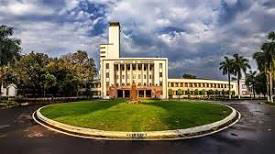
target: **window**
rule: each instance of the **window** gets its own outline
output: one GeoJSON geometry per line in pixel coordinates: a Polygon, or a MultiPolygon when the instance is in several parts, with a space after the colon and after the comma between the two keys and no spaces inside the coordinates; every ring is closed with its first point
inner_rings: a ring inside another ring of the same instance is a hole
{"type": "Polygon", "coordinates": [[[144,75],[144,79],[146,79],[146,75],[144,75]]]}
{"type": "Polygon", "coordinates": [[[109,72],[106,73],[106,78],[109,78],[109,72]]]}
{"type": "Polygon", "coordinates": [[[174,87],[174,83],[171,83],[171,87],[174,87]]]}
{"type": "Polygon", "coordinates": [[[197,87],[197,83],[194,83],[194,87],[197,87]]]}
{"type": "Polygon", "coordinates": [[[152,79],[152,75],[150,75],[149,78],[152,79]]]}
{"type": "Polygon", "coordinates": [[[139,73],[138,75],[138,79],[141,79],[141,75],[139,73]]]}
{"type": "Polygon", "coordinates": [[[159,75],[159,77],[162,77],[162,72],[160,72],[159,75]]]}
{"type": "Polygon", "coordinates": [[[159,68],[162,69],[162,63],[159,63],[159,68]]]}
{"type": "Polygon", "coordinates": [[[201,87],[201,83],[198,83],[198,87],[201,87]]]}
{"type": "Polygon", "coordinates": [[[106,69],[109,69],[109,63],[106,63],[106,69]]]}
{"type": "Polygon", "coordinates": [[[188,87],[188,83],[185,83],[185,87],[188,87]]]}
{"type": "Polygon", "coordinates": [[[183,87],[183,83],[180,83],[180,87],[183,87]]]}
{"type": "Polygon", "coordinates": [[[161,80],[160,82],[160,86],[164,85],[163,84],[161,80]]]}
{"type": "Polygon", "coordinates": [[[122,79],[124,79],[124,75],[122,75],[122,79]]]}
{"type": "Polygon", "coordinates": [[[109,82],[106,82],[106,86],[108,89],[109,85],[109,82]]]}
{"type": "Polygon", "coordinates": [[[202,83],[202,87],[205,87],[205,83],[202,83]]]}
{"type": "Polygon", "coordinates": [[[209,87],[209,83],[205,84],[208,86],[206,87],[209,87]]]}
{"type": "Polygon", "coordinates": [[[189,83],[189,87],[193,87],[193,84],[191,83],[189,83]]]}

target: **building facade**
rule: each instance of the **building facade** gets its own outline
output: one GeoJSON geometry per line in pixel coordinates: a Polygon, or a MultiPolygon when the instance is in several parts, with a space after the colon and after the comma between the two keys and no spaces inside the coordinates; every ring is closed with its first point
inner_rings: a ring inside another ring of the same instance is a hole
{"type": "MultiPolygon", "coordinates": [[[[107,99],[110,98],[130,98],[130,91],[132,86],[136,84],[138,97],[147,98],[155,98],[168,99],[168,91],[172,91],[172,97],[177,97],[177,91],[180,89],[185,92],[183,94],[194,95],[198,91],[207,91],[211,90],[216,92],[223,93],[229,89],[228,81],[193,79],[168,79],[168,58],[154,58],[142,57],[138,58],[130,57],[120,57],[120,26],[119,22],[110,22],[108,29],[108,43],[104,44],[100,44],[100,64],[99,79],[95,81],[93,91],[96,96],[107,99]]],[[[249,94],[243,80],[240,87],[241,95],[246,96],[249,94]]],[[[231,90],[237,95],[237,82],[231,82],[231,90]]]]}
{"type": "Polygon", "coordinates": [[[6,86],[2,85],[1,88],[1,92],[0,96],[5,97],[15,97],[17,94],[17,88],[15,84],[11,84],[6,86]]]}
{"type": "Polygon", "coordinates": [[[118,22],[110,22],[108,30],[109,36],[107,44],[100,44],[100,72],[101,98],[125,98],[130,97],[131,86],[135,84],[137,87],[137,93],[138,97],[153,98],[167,98],[167,90],[168,68],[168,58],[120,58],[120,26],[118,22]]]}

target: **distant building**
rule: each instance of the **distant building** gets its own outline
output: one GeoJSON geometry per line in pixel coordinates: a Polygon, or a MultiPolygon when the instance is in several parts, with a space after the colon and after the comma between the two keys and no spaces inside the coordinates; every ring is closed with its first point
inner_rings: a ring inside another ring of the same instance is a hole
{"type": "MultiPolygon", "coordinates": [[[[95,95],[102,98],[129,98],[132,84],[136,84],[138,97],[151,98],[159,98],[164,99],[168,98],[168,93],[169,89],[172,90],[172,97],[177,97],[177,90],[179,89],[183,90],[185,95],[187,91],[194,95],[194,92],[203,90],[207,91],[212,90],[219,93],[223,93],[224,91],[228,91],[229,88],[228,81],[213,80],[191,79],[168,79],[168,58],[160,58],[138,57],[139,58],[130,57],[124,58],[120,57],[120,26],[119,22],[109,22],[108,32],[109,36],[108,39],[108,43],[104,44],[100,44],[100,71],[99,73],[100,79],[96,80],[94,84],[95,85],[92,90],[95,95]]],[[[240,87],[242,96],[249,96],[249,92],[246,87],[243,80],[240,87]]],[[[232,81],[230,86],[237,96],[237,83],[232,81]]]]}
{"type": "Polygon", "coordinates": [[[0,95],[4,97],[15,97],[17,94],[17,88],[15,84],[9,84],[11,85],[3,86],[2,84],[1,89],[1,94],[0,95]]]}

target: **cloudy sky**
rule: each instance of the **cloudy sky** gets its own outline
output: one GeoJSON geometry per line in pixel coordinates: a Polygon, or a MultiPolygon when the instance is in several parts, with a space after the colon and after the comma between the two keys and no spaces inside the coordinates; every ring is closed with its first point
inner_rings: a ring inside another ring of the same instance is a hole
{"type": "Polygon", "coordinates": [[[265,39],[268,32],[275,30],[275,0],[162,0],[0,0],[0,24],[3,24],[15,27],[15,36],[22,40],[23,52],[26,53],[31,51],[44,52],[52,56],[60,56],[78,49],[85,50],[98,61],[98,44],[107,42],[106,30],[108,21],[112,20],[116,20],[120,22],[122,27],[121,40],[121,55],[129,57],[154,56],[165,57],[169,57],[169,73],[170,77],[180,76],[184,73],[190,73],[202,77],[219,79],[224,78],[218,70],[219,63],[225,55],[231,55],[234,53],[238,53],[250,59],[253,66],[255,66],[251,57],[254,52],[258,50],[260,45],[265,39]]]}

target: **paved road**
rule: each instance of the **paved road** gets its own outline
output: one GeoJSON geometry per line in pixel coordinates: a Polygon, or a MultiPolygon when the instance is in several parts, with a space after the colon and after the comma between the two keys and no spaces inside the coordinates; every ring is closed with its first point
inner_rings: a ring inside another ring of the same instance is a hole
{"type": "Polygon", "coordinates": [[[165,153],[186,153],[190,154],[195,153],[208,154],[224,153],[233,154],[237,153],[244,154],[248,153],[251,154],[270,154],[275,153],[275,107],[267,105],[261,104],[257,101],[241,101],[237,102],[230,102],[229,104],[241,112],[242,118],[239,123],[228,129],[216,134],[210,136],[197,139],[177,141],[145,142],[113,141],[102,141],[86,139],[82,139],[68,136],[50,131],[34,123],[31,118],[31,113],[40,106],[30,106],[28,107],[0,110],[0,154],[62,154],[103,153],[128,153],[156,153],[160,154],[165,153]]]}

